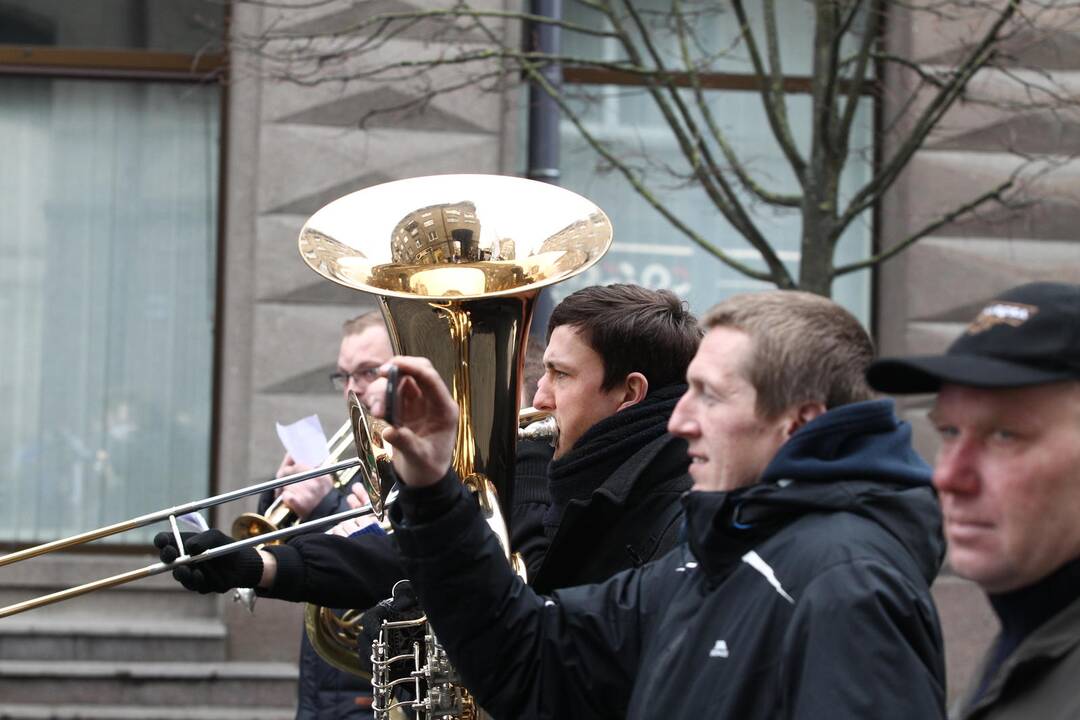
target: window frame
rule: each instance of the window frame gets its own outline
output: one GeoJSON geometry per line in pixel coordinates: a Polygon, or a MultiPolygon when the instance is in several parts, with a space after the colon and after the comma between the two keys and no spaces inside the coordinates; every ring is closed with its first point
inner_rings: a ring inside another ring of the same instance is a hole
{"type": "MultiPolygon", "coordinates": [[[[228,53],[183,53],[136,49],[98,49],[0,43],[0,76],[36,76],[52,79],[164,82],[191,84],[215,83],[220,85],[217,205],[214,310],[211,356],[209,447],[207,472],[207,497],[219,493],[218,463],[220,454],[221,391],[223,375],[224,330],[221,315],[225,302],[224,264],[226,257],[226,205],[228,138],[228,111],[230,68],[228,53]]],[[[82,544],[64,549],[64,553],[107,554],[116,556],[139,555],[157,551],[150,543],[107,543],[82,544]]],[[[12,550],[26,549],[40,544],[0,538],[0,543],[12,550]]],[[[232,6],[226,3],[222,19],[223,34],[227,32],[232,6]]],[[[217,526],[219,507],[210,508],[210,526],[217,526]]]]}
{"type": "MultiPolygon", "coordinates": [[[[611,69],[588,66],[561,65],[559,69],[559,85],[601,85],[645,88],[648,84],[647,79],[638,74],[611,69]]],[[[698,73],[692,83],[690,74],[685,72],[670,72],[669,76],[676,87],[689,88],[697,84],[704,90],[762,92],[763,80],[758,74],[744,73],[707,72],[698,73]]],[[[863,82],[860,97],[872,99],[872,132],[871,167],[875,171],[880,167],[882,155],[881,133],[884,126],[883,109],[883,68],[881,62],[873,61],[870,65],[870,72],[863,82]]],[[[882,268],[880,263],[869,268],[870,278],[867,324],[871,337],[877,338],[880,300],[878,293],[882,268]]],[[[813,77],[807,75],[784,74],[780,79],[782,92],[792,94],[812,94],[813,77]]],[[[875,203],[870,210],[870,255],[880,252],[881,203],[875,203]]],[[[884,13],[873,26],[872,31],[880,40],[886,37],[887,18],[884,13]]],[[[846,93],[848,82],[841,78],[838,82],[839,88],[846,93]]]]}

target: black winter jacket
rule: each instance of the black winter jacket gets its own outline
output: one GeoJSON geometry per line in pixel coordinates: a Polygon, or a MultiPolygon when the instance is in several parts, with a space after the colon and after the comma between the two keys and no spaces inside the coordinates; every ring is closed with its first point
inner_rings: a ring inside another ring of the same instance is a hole
{"type": "Polygon", "coordinates": [[[627,568],[639,566],[661,556],[677,544],[682,517],[680,498],[690,487],[691,482],[686,472],[688,461],[685,441],[666,434],[649,443],[625,460],[588,498],[570,501],[563,510],[559,523],[538,571],[528,582],[540,593],[550,592],[556,589],[605,579],[627,568]]]}
{"type": "MultiPolygon", "coordinates": [[[[278,560],[278,572],[274,587],[259,594],[294,601],[311,601],[328,607],[365,609],[390,596],[393,583],[405,575],[393,540],[385,536],[366,534],[347,539],[322,533],[308,533],[293,538],[288,544],[267,548],[278,560]]],[[[301,632],[296,720],[367,720],[373,717],[368,703],[357,704],[360,697],[371,695],[371,680],[338,670],[321,659],[305,633],[301,632]]],[[[542,443],[531,442],[521,444],[515,466],[516,482],[514,504],[511,515],[512,543],[522,553],[530,573],[538,569],[547,546],[542,527],[542,518],[547,506],[546,480],[552,449],[542,443]]],[[[349,509],[345,495],[333,490],[310,515],[313,519],[349,509]]],[[[272,500],[273,493],[260,499],[259,511],[263,512],[272,500]]]]}
{"type": "MultiPolygon", "coordinates": [[[[535,442],[524,444],[515,465],[516,482],[511,519],[511,546],[525,557],[529,582],[544,591],[575,584],[598,581],[662,555],[676,545],[681,516],[680,496],[690,485],[685,442],[664,432],[671,411],[685,386],[664,387],[650,394],[643,402],[597,423],[584,435],[567,458],[552,463],[555,475],[570,482],[592,483],[584,497],[570,500],[560,509],[553,537],[545,537],[543,519],[547,510],[546,474],[542,473],[552,450],[535,442]]],[[[329,607],[367,608],[390,596],[394,582],[406,575],[392,537],[367,534],[351,538],[314,533],[294,538],[286,544],[266,548],[277,559],[277,574],[273,587],[259,594],[291,601],[306,601],[329,607]]]]}
{"type": "Polygon", "coordinates": [[[529,584],[542,594],[560,588],[603,580],[625,569],[642,565],[668,552],[677,542],[682,515],[679,497],[692,486],[686,471],[689,464],[685,441],[665,432],[671,412],[686,386],[680,385],[657,389],[637,405],[598,422],[586,432],[567,455],[551,462],[549,485],[555,502],[544,521],[557,523],[546,528],[551,540],[538,571],[529,575],[529,584]]]}
{"type": "MultiPolygon", "coordinates": [[[[511,512],[512,547],[524,557],[529,582],[543,592],[582,583],[598,581],[662,555],[676,545],[681,518],[680,497],[690,486],[685,442],[665,433],[667,421],[684,385],[658,389],[639,404],[593,425],[566,458],[556,461],[554,474],[560,482],[592,487],[583,497],[572,499],[559,509],[553,535],[548,537],[542,523],[550,501],[547,486],[551,447],[539,442],[521,443],[515,465],[514,505],[511,512]]],[[[277,576],[274,587],[259,594],[294,601],[307,601],[330,607],[367,608],[390,596],[393,583],[406,576],[392,538],[370,534],[347,539],[315,532],[268,549],[278,560],[277,576]]],[[[371,692],[367,681],[341,672],[323,662],[304,636],[301,651],[298,720],[356,719],[371,717],[369,710],[355,706],[358,688],[371,692]]]]}
{"type": "MultiPolygon", "coordinates": [[[[406,577],[393,536],[367,533],[348,538],[317,532],[292,537],[287,543],[264,548],[276,557],[277,569],[272,588],[256,590],[260,596],[296,602],[308,602],[327,607],[365,609],[391,596],[393,585],[402,578],[406,577]]],[[[546,469],[551,457],[551,448],[538,443],[528,443],[515,464],[518,476],[511,516],[511,544],[516,549],[522,550],[530,575],[539,568],[548,544],[543,532],[542,518],[547,508],[546,469]]]]}
{"type": "MultiPolygon", "coordinates": [[[[322,660],[309,641],[306,632],[301,631],[297,696],[297,707],[295,720],[369,720],[374,717],[370,707],[371,686],[369,680],[339,670],[322,660]]],[[[329,491],[310,514],[308,519],[319,519],[348,509],[347,494],[337,490],[329,491]]],[[[258,511],[263,514],[275,497],[273,491],[269,491],[260,496],[258,511]]],[[[314,537],[321,535],[308,533],[314,537]]]]}
{"type": "Polygon", "coordinates": [[[910,427],[896,420],[889,400],[840,407],[807,424],[784,445],[757,485],[728,493],[691,492],[686,498],[687,542],[651,565],[621,573],[602,584],[576,587],[539,597],[507,571],[496,543],[451,474],[435,487],[405,491],[392,515],[408,573],[436,631],[465,682],[486,709],[497,718],[739,718],[868,718],[905,720],[944,717],[944,673],[939,623],[929,590],[943,554],[940,513],[925,464],[910,449],[910,427]]]}

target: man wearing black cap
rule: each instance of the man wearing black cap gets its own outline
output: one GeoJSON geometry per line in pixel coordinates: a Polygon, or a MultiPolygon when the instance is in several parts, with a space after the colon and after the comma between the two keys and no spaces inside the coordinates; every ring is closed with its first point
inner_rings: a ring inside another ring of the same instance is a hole
{"type": "Polygon", "coordinates": [[[943,355],[881,360],[872,366],[867,377],[874,388],[891,393],[938,393],[931,417],[942,439],[933,479],[941,499],[951,564],[957,573],[981,585],[1003,626],[955,717],[967,720],[1080,718],[1080,401],[1080,286],[1039,282],[1016,287],[991,301],[943,355]]]}

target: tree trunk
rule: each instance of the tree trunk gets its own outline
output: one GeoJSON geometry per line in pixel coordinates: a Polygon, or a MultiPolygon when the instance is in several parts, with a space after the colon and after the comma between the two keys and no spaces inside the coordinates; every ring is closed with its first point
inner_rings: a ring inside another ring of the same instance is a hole
{"type": "Polygon", "coordinates": [[[808,187],[803,207],[803,225],[798,279],[799,289],[831,298],[833,262],[832,264],[833,246],[829,239],[836,224],[835,210],[829,207],[825,192],[819,192],[819,188],[808,187]]]}

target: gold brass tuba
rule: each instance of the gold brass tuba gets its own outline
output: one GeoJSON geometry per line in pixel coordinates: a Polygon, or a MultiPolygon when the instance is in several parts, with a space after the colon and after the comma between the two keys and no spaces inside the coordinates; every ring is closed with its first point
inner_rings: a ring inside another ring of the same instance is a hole
{"type": "MultiPolygon", "coordinates": [[[[360,622],[364,609],[352,609],[339,612],[331,608],[308,604],[305,608],[305,630],[314,648],[324,661],[342,671],[370,678],[370,674],[357,665],[358,639],[361,631],[360,622]]],[[[519,410],[517,440],[545,440],[554,445],[560,430],[551,412],[528,407],[519,410]]],[[[385,424],[368,416],[354,395],[350,393],[349,408],[352,419],[345,425],[361,429],[368,423],[376,424],[379,434],[385,424]]],[[[390,488],[384,485],[376,493],[371,490],[376,479],[363,476],[362,482],[368,490],[374,512],[378,517],[383,514],[384,498],[390,488]]],[[[255,594],[252,589],[236,589],[233,598],[253,610],[255,594]]],[[[381,436],[375,439],[376,432],[372,431],[373,441],[384,449],[389,457],[393,447],[381,443],[381,436]]],[[[350,470],[349,478],[357,471],[365,472],[373,463],[369,460],[354,470],[350,470]]],[[[379,473],[378,482],[383,483],[390,473],[384,471],[379,473]]],[[[388,520],[382,520],[382,527],[388,533],[392,533],[388,520]]],[[[365,441],[357,439],[356,447],[365,447],[365,441]]],[[[524,578],[524,570],[515,566],[524,578]]],[[[511,561],[518,562],[516,554],[511,561]]]]}
{"type": "MultiPolygon", "coordinates": [[[[596,263],[611,245],[612,225],[602,210],[587,199],[557,186],[511,177],[483,175],[441,175],[392,182],[358,191],[328,204],[309,219],[299,237],[299,250],[305,262],[319,274],[341,285],[377,295],[395,353],[428,357],[446,384],[461,410],[452,465],[464,484],[475,492],[483,512],[509,554],[509,533],[506,522],[512,502],[520,382],[526,339],[535,301],[540,289],[579,274],[596,263]]],[[[412,704],[419,717],[474,718],[478,711],[442,665],[436,653],[428,653],[429,664],[414,671],[429,676],[425,693],[412,704]],[[455,698],[457,710],[436,709],[442,698],[455,698]]],[[[389,684],[375,665],[376,717],[387,717],[389,684]]],[[[335,641],[317,636],[326,630],[326,624],[309,622],[318,611],[309,609],[308,625],[317,635],[310,638],[317,649],[335,641]]],[[[422,663],[417,654],[385,660],[422,663]]]]}

